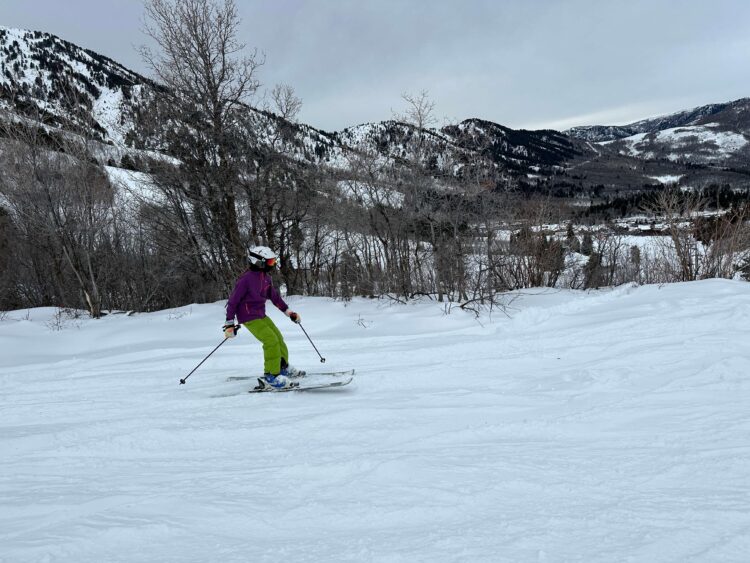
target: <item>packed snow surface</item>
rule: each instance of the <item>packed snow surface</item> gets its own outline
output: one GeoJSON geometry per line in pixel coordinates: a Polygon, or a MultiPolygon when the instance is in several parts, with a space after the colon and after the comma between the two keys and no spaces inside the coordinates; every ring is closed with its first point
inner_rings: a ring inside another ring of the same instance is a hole
{"type": "Polygon", "coordinates": [[[750,546],[750,287],[742,281],[711,281],[586,292],[539,290],[509,295],[506,312],[480,316],[430,301],[403,305],[360,298],[347,304],[320,298],[289,299],[327,361],[323,367],[301,330],[275,310],[269,312],[287,336],[295,366],[306,368],[357,368],[355,382],[336,391],[249,395],[247,382],[226,382],[227,375],[256,374],[261,367],[260,347],[246,331],[225,344],[182,386],[177,383],[220,342],[224,303],[190,306],[158,313],[65,321],[48,308],[9,312],[0,320],[0,451],[0,562],[267,561],[747,562],[750,546]]]}

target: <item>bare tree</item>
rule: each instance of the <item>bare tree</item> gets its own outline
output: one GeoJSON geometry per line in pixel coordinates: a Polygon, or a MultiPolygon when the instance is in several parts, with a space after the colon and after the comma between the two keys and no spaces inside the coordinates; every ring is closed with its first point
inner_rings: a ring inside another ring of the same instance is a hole
{"type": "Polygon", "coordinates": [[[667,189],[658,194],[654,203],[647,209],[663,222],[665,228],[669,238],[661,245],[662,259],[665,265],[672,268],[673,281],[691,281],[696,279],[700,276],[701,253],[700,243],[693,235],[690,228],[691,222],[706,205],[706,201],[696,192],[687,193],[676,189],[667,189]]]}
{"type": "Polygon", "coordinates": [[[394,293],[408,298],[412,291],[409,227],[404,212],[404,194],[400,191],[389,164],[381,159],[377,153],[363,151],[358,154],[349,156],[350,177],[340,182],[340,187],[346,191],[346,196],[353,199],[359,208],[359,217],[358,230],[366,237],[362,242],[356,237],[349,239],[362,243],[368,247],[366,254],[372,262],[367,266],[370,274],[375,276],[371,284],[383,293],[394,293]]]}
{"type": "Polygon", "coordinates": [[[428,91],[423,90],[418,94],[414,94],[406,92],[402,93],[401,98],[406,103],[406,107],[403,113],[399,113],[393,112],[394,119],[414,126],[420,129],[426,129],[433,126],[437,121],[434,114],[435,104],[431,98],[428,91]]]}
{"type": "Polygon", "coordinates": [[[246,102],[259,86],[255,72],[263,63],[256,49],[249,56],[238,56],[247,47],[237,39],[240,21],[234,0],[225,0],[220,4],[211,0],[146,0],[145,10],[148,21],[145,26],[145,31],[160,47],[161,53],[155,53],[147,47],[140,48],[142,56],[175,102],[193,104],[205,113],[218,133],[223,128],[233,109],[246,102]]]}
{"type": "Polygon", "coordinates": [[[163,177],[156,175],[157,183],[179,196],[190,208],[189,217],[175,209],[175,217],[194,222],[197,246],[203,251],[196,255],[197,264],[211,273],[218,270],[219,278],[227,285],[245,264],[245,250],[238,223],[237,199],[239,166],[247,152],[240,114],[247,111],[246,103],[259,87],[256,74],[263,61],[257,50],[243,56],[245,45],[238,41],[239,18],[234,0],[218,3],[211,0],[147,0],[145,6],[147,21],[145,31],[159,46],[158,54],[145,47],[140,51],[162,87],[157,90],[156,109],[148,118],[158,117],[161,125],[162,146],[179,160],[179,177],[176,182],[172,170],[163,177]]]}
{"type": "MultiPolygon", "coordinates": [[[[74,284],[92,317],[97,318],[102,314],[103,294],[101,290],[102,279],[109,274],[107,270],[112,229],[115,213],[114,192],[105,174],[95,163],[90,139],[83,135],[61,134],[56,147],[49,145],[48,133],[42,121],[15,122],[11,116],[3,115],[3,136],[8,139],[0,157],[4,173],[0,177],[0,192],[7,204],[18,235],[31,253],[26,257],[28,271],[40,271],[47,280],[56,280],[56,287],[45,295],[45,300],[68,306],[78,306],[79,302],[68,292],[67,273],[73,274],[74,284]]],[[[79,105],[71,102],[72,107],[79,105]]]]}
{"type": "Polygon", "coordinates": [[[750,245],[750,229],[748,229],[747,221],[750,216],[750,206],[744,204],[728,210],[725,214],[695,219],[693,235],[704,245],[705,251],[703,265],[703,277],[716,277],[731,278],[736,272],[738,268],[737,262],[750,245]]]}
{"type": "Polygon", "coordinates": [[[276,84],[271,92],[271,105],[269,109],[277,113],[283,120],[294,123],[296,122],[300,111],[302,107],[302,100],[297,96],[293,87],[287,84],[276,84]]]}
{"type": "Polygon", "coordinates": [[[280,84],[274,87],[265,106],[267,113],[261,117],[256,113],[247,113],[243,130],[246,136],[243,144],[251,149],[248,156],[242,160],[240,185],[243,191],[242,211],[244,220],[248,227],[247,238],[255,244],[264,244],[276,249],[280,256],[280,272],[289,294],[300,292],[309,283],[303,270],[305,242],[308,231],[307,223],[315,223],[314,232],[320,233],[321,217],[312,217],[313,209],[317,215],[321,210],[316,203],[321,195],[330,191],[329,177],[325,167],[318,167],[298,158],[306,130],[296,122],[303,102],[290,85],[280,84]],[[256,142],[257,130],[262,131],[262,139],[256,142]]]}
{"type": "Polygon", "coordinates": [[[515,197],[508,200],[506,204],[513,209],[514,217],[506,223],[506,228],[515,225],[505,251],[499,248],[494,252],[494,259],[490,263],[492,274],[498,281],[498,285],[506,289],[513,289],[542,286],[554,287],[560,277],[565,266],[565,250],[561,240],[545,233],[545,226],[550,220],[555,210],[549,199],[544,198],[528,200],[522,200],[515,197]]]}
{"type": "Polygon", "coordinates": [[[646,210],[655,216],[656,225],[668,235],[661,238],[657,247],[659,255],[648,261],[648,279],[664,282],[689,281],[710,277],[732,277],[737,269],[737,261],[748,246],[748,233],[747,222],[749,210],[746,206],[737,207],[722,213],[709,212],[709,200],[705,194],[695,191],[688,192],[674,189],[660,192],[652,203],[646,206],[646,210]]]}
{"type": "Polygon", "coordinates": [[[458,285],[453,275],[456,268],[462,269],[464,257],[460,254],[462,246],[454,239],[457,222],[449,220],[454,216],[449,212],[457,210],[440,192],[445,190],[439,184],[439,171],[429,169],[430,145],[427,141],[432,134],[429,130],[436,122],[434,111],[435,104],[425,89],[418,94],[403,93],[401,97],[406,107],[402,113],[394,113],[394,119],[406,125],[408,158],[402,165],[396,165],[391,169],[405,198],[401,207],[404,219],[413,233],[413,254],[404,263],[402,276],[413,276],[418,288],[416,291],[423,293],[436,293],[439,301],[443,301],[445,292],[458,285]],[[430,246],[431,256],[429,262],[424,255],[422,242],[430,246]],[[431,261],[431,275],[428,280],[423,276],[431,261]]]}

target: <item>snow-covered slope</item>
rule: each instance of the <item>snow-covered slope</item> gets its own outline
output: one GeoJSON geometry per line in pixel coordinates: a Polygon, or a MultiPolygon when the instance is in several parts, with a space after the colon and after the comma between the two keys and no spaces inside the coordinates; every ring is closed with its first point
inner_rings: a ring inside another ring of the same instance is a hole
{"type": "MultiPolygon", "coordinates": [[[[119,147],[141,145],[149,146],[149,139],[142,132],[138,133],[134,117],[156,86],[150,80],[131,71],[108,58],[47,33],[9,28],[0,26],[0,106],[16,114],[43,120],[46,125],[68,131],[86,130],[87,134],[103,142],[119,147]]],[[[319,163],[337,159],[343,149],[335,144],[331,136],[306,125],[289,123],[269,112],[248,108],[248,117],[259,140],[270,144],[298,160],[319,163]]]]}
{"type": "Polygon", "coordinates": [[[132,127],[132,110],[139,102],[143,88],[151,87],[148,80],[110,59],[49,34],[0,26],[0,100],[3,106],[23,115],[42,119],[47,124],[71,131],[84,127],[103,141],[121,144],[132,127]],[[92,116],[90,123],[84,114],[92,116]]]}
{"type": "MultiPolygon", "coordinates": [[[[50,310],[13,311],[0,320],[0,452],[0,562],[32,561],[574,561],[745,562],[750,551],[750,416],[749,285],[743,282],[709,280],[668,286],[625,287],[600,292],[534,291],[516,295],[506,312],[480,318],[427,301],[405,306],[366,300],[343,303],[314,298],[290,299],[330,367],[357,368],[356,382],[339,391],[254,395],[242,394],[245,384],[225,382],[228,375],[257,373],[261,365],[259,346],[246,331],[220,349],[182,387],[177,383],[221,340],[222,304],[192,306],[154,314],[59,322],[50,310]]],[[[321,365],[300,329],[271,310],[288,339],[295,364],[309,369],[321,365]]]]}
{"type": "Polygon", "coordinates": [[[639,134],[650,133],[680,127],[686,127],[709,121],[716,121],[718,114],[735,111],[739,108],[743,109],[747,107],[750,102],[750,98],[745,98],[731,102],[711,104],[652,118],[640,120],[626,125],[614,126],[581,126],[572,128],[566,131],[570,136],[589,141],[598,142],[615,140],[639,134]]]}
{"type": "Polygon", "coordinates": [[[669,160],[695,163],[723,161],[737,155],[748,143],[748,139],[744,134],[732,131],[721,130],[717,122],[708,124],[666,129],[652,133],[641,133],[611,143],[623,154],[645,159],[665,158],[669,160]]]}
{"type": "Polygon", "coordinates": [[[750,159],[747,147],[750,131],[750,97],[729,102],[707,105],[659,117],[647,119],[621,126],[589,126],[573,128],[565,132],[576,138],[603,143],[599,146],[609,145],[623,155],[649,160],[660,159],[693,164],[716,164],[746,167],[750,159]]]}

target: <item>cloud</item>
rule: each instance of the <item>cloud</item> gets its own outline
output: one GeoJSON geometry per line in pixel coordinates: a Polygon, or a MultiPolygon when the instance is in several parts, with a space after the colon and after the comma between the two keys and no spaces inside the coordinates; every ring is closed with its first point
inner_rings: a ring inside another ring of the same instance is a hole
{"type": "MultiPolygon", "coordinates": [[[[750,57],[750,3],[743,0],[636,0],[603,2],[599,0],[408,0],[328,0],[317,2],[298,0],[236,0],[242,20],[241,40],[267,53],[267,64],[259,70],[259,78],[268,88],[280,82],[292,85],[304,101],[302,116],[311,125],[328,130],[390,118],[392,109],[400,109],[400,93],[428,90],[436,103],[436,115],[458,120],[476,116],[513,127],[565,127],[589,123],[621,123],[711,102],[720,102],[750,95],[750,75],[742,71],[750,57]]],[[[146,41],[139,31],[142,5],[132,0],[111,0],[105,3],[92,0],[37,0],[31,3],[0,2],[0,20],[6,25],[47,31],[111,57],[142,73],[146,70],[132,46],[146,41]]]]}

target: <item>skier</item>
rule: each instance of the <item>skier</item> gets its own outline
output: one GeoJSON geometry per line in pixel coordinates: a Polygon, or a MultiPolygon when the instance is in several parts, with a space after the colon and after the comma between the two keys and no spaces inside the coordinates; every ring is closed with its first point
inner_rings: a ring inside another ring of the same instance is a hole
{"type": "Polygon", "coordinates": [[[249,268],[238,280],[227,304],[226,321],[223,328],[225,338],[232,338],[236,336],[235,315],[238,322],[246,327],[263,345],[264,361],[264,376],[258,379],[260,387],[270,387],[276,389],[281,389],[291,386],[289,378],[298,376],[302,373],[289,365],[288,350],[281,333],[274,323],[265,313],[265,303],[268,298],[281,311],[295,323],[300,323],[300,315],[290,310],[273,284],[269,272],[273,270],[278,261],[278,257],[269,247],[257,246],[249,250],[249,268]]]}

